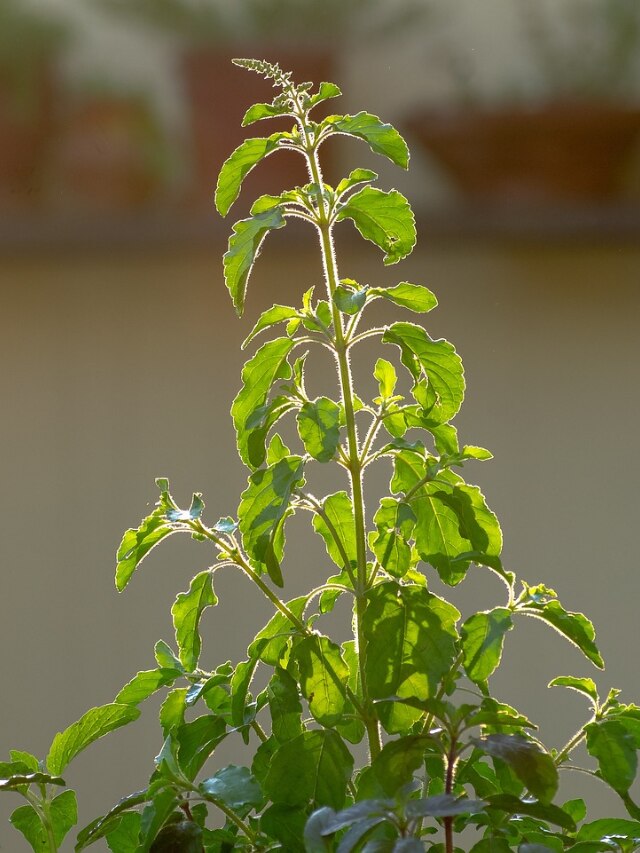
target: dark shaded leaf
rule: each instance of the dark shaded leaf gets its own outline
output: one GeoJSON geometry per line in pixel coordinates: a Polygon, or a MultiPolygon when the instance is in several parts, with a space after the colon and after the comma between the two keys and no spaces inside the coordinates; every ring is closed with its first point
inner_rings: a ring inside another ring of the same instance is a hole
{"type": "Polygon", "coordinates": [[[300,672],[299,681],[301,690],[308,702],[310,711],[314,718],[324,726],[334,726],[342,715],[345,705],[345,686],[349,677],[349,669],[342,657],[340,648],[326,637],[314,634],[299,641],[295,647],[295,656],[300,672]]]}
{"type": "Polygon", "coordinates": [[[492,756],[506,762],[529,791],[543,803],[549,803],[555,795],[558,785],[558,772],[552,757],[546,753],[535,743],[517,734],[492,734],[485,738],[473,739],[473,743],[480,749],[492,756]]]}
{"type": "Polygon", "coordinates": [[[598,760],[599,769],[603,779],[618,793],[626,793],[635,779],[637,768],[637,754],[634,739],[622,722],[614,719],[606,719],[586,725],[585,729],[587,737],[587,751],[598,760]]]}
{"type": "Polygon", "coordinates": [[[559,807],[552,804],[546,804],[539,802],[529,802],[523,801],[510,794],[499,794],[486,798],[487,808],[495,808],[511,814],[520,814],[547,821],[570,831],[576,831],[575,823],[571,817],[559,807]]]}
{"type": "Polygon", "coordinates": [[[248,806],[257,807],[263,802],[263,795],[260,787],[248,768],[239,766],[229,765],[202,782],[199,787],[200,791],[205,795],[223,803],[231,809],[236,810],[242,809],[248,806]]]}

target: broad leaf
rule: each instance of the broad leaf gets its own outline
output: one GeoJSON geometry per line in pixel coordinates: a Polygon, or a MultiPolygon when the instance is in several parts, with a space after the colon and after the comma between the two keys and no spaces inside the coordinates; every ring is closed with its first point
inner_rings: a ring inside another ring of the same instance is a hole
{"type": "Polygon", "coordinates": [[[55,735],[46,760],[46,765],[50,772],[56,775],[61,774],[73,758],[96,740],[112,731],[137,719],[140,715],[140,711],[134,706],[113,703],[94,708],[88,711],[76,722],[63,731],[55,735]]]}
{"type": "Polygon", "coordinates": [[[224,278],[238,316],[243,314],[247,283],[262,242],[269,231],[281,228],[287,223],[278,206],[239,221],[233,227],[233,232],[229,239],[228,249],[223,258],[224,278]]]}
{"type": "Polygon", "coordinates": [[[409,505],[391,498],[382,498],[379,508],[374,517],[377,533],[370,536],[370,546],[383,568],[392,575],[399,578],[404,576],[411,567],[412,563],[412,550],[409,542],[416,520],[416,516],[409,505]]]}
{"type": "Polygon", "coordinates": [[[267,688],[267,694],[272,723],[272,735],[280,743],[288,741],[301,734],[303,730],[301,719],[302,710],[297,683],[287,671],[281,668],[276,668],[267,688]]]}
{"type": "Polygon", "coordinates": [[[244,115],[242,122],[243,127],[247,126],[260,120],[277,117],[288,113],[288,106],[279,106],[274,104],[258,103],[251,106],[244,115]]]}
{"type": "Polygon", "coordinates": [[[238,514],[244,545],[251,558],[264,566],[274,583],[282,587],[283,581],[279,569],[281,543],[276,538],[281,524],[290,510],[291,496],[294,488],[303,482],[302,474],[303,468],[302,458],[296,456],[290,456],[265,469],[256,470],[249,479],[249,486],[242,494],[238,514]]]}
{"type": "Polygon", "coordinates": [[[409,151],[405,141],[395,128],[374,115],[362,111],[354,115],[332,116],[325,120],[325,124],[330,124],[339,132],[362,139],[367,142],[373,152],[386,157],[401,168],[408,169],[409,151]]]}
{"type": "Polygon", "coordinates": [[[437,299],[433,293],[425,287],[421,285],[412,284],[408,282],[402,282],[395,286],[387,288],[377,287],[369,289],[369,294],[383,298],[417,313],[427,313],[437,306],[437,299]]]}
{"type": "Polygon", "coordinates": [[[301,690],[308,702],[310,712],[317,721],[326,727],[334,726],[342,715],[345,705],[345,686],[349,677],[349,669],[342,657],[340,648],[326,637],[318,635],[312,635],[298,642],[295,647],[295,656],[300,672],[299,681],[301,690]]]}
{"type": "Polygon", "coordinates": [[[273,756],[269,770],[264,781],[264,791],[274,802],[292,806],[302,805],[308,802],[315,806],[328,805],[339,810],[345,802],[347,782],[351,777],[354,760],[339,735],[330,728],[305,732],[292,740],[282,744],[273,756]]]}
{"type": "Polygon", "coordinates": [[[600,841],[607,838],[616,837],[640,839],[640,822],[630,820],[621,818],[602,818],[582,825],[578,831],[576,838],[579,842],[596,841],[600,841]]]}
{"type": "MultiPolygon", "coordinates": [[[[98,840],[110,834],[113,829],[118,826],[121,819],[130,810],[147,801],[147,791],[138,791],[121,799],[107,814],[95,819],[78,833],[75,851],[78,853],[98,840]]],[[[135,813],[138,820],[138,831],[139,829],[139,815],[135,813]]]]}
{"type": "Polygon", "coordinates": [[[145,700],[163,686],[172,685],[176,679],[182,675],[181,671],[172,668],[170,669],[159,668],[154,670],[140,671],[123,687],[114,699],[115,704],[137,705],[145,700]]]}
{"type": "Polygon", "coordinates": [[[462,645],[464,656],[464,667],[469,678],[476,682],[485,682],[500,664],[505,634],[513,627],[510,609],[500,607],[486,612],[480,612],[471,616],[461,627],[462,645]]]}
{"type": "Polygon", "coordinates": [[[416,241],[416,231],[414,215],[405,197],[395,190],[385,192],[367,186],[350,198],[340,210],[336,217],[338,221],[350,218],[363,237],[380,247],[385,254],[383,262],[387,265],[394,264],[411,253],[416,241]]]}
{"type": "Polygon", "coordinates": [[[558,785],[558,772],[553,759],[548,753],[543,752],[537,744],[524,738],[520,735],[498,734],[492,734],[485,738],[473,740],[474,744],[486,753],[507,763],[530,792],[543,803],[548,804],[555,795],[558,785]]]}
{"type": "Polygon", "coordinates": [[[263,800],[263,795],[260,787],[247,767],[229,765],[202,782],[199,787],[200,791],[207,796],[223,803],[228,807],[234,810],[242,809],[248,806],[259,806],[263,800]]]}
{"type": "MultiPolygon", "coordinates": [[[[385,699],[390,697],[426,699],[436,693],[441,678],[450,670],[455,654],[455,623],[459,617],[458,611],[450,604],[418,587],[402,587],[388,581],[375,587],[369,593],[368,602],[363,621],[363,628],[367,643],[366,667],[370,694],[374,699],[385,699]]],[[[397,702],[389,702],[378,705],[378,713],[388,732],[404,732],[423,712],[397,702]]]]}
{"type": "Polygon", "coordinates": [[[326,397],[319,397],[315,400],[304,403],[297,415],[298,431],[307,453],[320,462],[328,462],[334,457],[340,441],[340,407],[332,400],[326,397]]]}
{"type": "Polygon", "coordinates": [[[193,780],[216,747],[226,737],[226,726],[223,718],[213,715],[203,715],[179,727],[175,732],[175,738],[178,747],[177,754],[180,767],[189,780],[193,780]]]}
{"type": "Polygon", "coordinates": [[[559,807],[549,803],[523,801],[510,794],[498,794],[486,798],[487,807],[501,810],[511,814],[518,814],[528,816],[552,823],[570,831],[575,831],[575,823],[571,817],[559,807]]]}
{"type": "Polygon", "coordinates": [[[462,814],[472,814],[483,810],[486,804],[482,801],[463,798],[458,798],[449,794],[443,794],[422,799],[410,800],[407,804],[405,813],[408,818],[432,817],[437,818],[462,814]]]}
{"type": "MultiPolygon", "coordinates": [[[[77,823],[77,805],[75,791],[67,790],[55,797],[49,805],[49,814],[56,846],[60,845],[70,829],[77,823]]],[[[45,830],[38,814],[30,804],[17,808],[11,815],[10,820],[15,829],[21,832],[36,853],[49,849],[49,844],[45,830]]]]}
{"type": "Polygon", "coordinates": [[[139,840],[141,821],[141,816],[135,812],[127,812],[121,816],[110,831],[105,836],[109,850],[113,853],[137,853],[139,846],[139,840]]]}
{"type": "Polygon", "coordinates": [[[345,568],[345,556],[349,567],[355,567],[357,560],[357,549],[353,506],[351,500],[345,491],[341,491],[326,497],[322,503],[324,517],[318,514],[314,515],[313,522],[314,528],[324,539],[328,554],[335,564],[342,569],[345,568]]]}
{"type": "Polygon", "coordinates": [[[432,340],[423,328],[411,323],[402,322],[393,324],[385,332],[382,339],[383,343],[392,343],[400,348],[402,361],[411,373],[417,384],[424,375],[427,381],[426,389],[431,395],[430,399],[420,400],[434,426],[451,420],[459,410],[464,398],[465,385],[462,361],[451,344],[444,340],[432,340]]]}
{"type": "Polygon", "coordinates": [[[207,607],[216,605],[218,600],[213,589],[211,570],[206,570],[195,576],[191,582],[189,591],[178,595],[171,609],[181,663],[188,672],[193,672],[197,666],[201,649],[201,640],[199,632],[199,624],[202,613],[207,607]]]}
{"type": "Polygon", "coordinates": [[[627,792],[636,777],[637,767],[637,754],[634,739],[622,722],[614,719],[605,719],[585,726],[587,737],[587,751],[598,760],[599,769],[603,779],[617,792],[622,794],[627,792]]]}
{"type": "Polygon", "coordinates": [[[280,140],[285,138],[285,134],[275,133],[267,138],[254,138],[246,139],[229,157],[222,166],[218,178],[215,194],[215,201],[216,207],[221,216],[225,216],[239,195],[242,182],[246,176],[259,162],[278,148],[280,140]]]}
{"type": "Polygon", "coordinates": [[[260,827],[269,837],[278,840],[282,846],[278,849],[292,853],[308,853],[303,841],[307,816],[307,810],[301,807],[291,808],[285,805],[276,803],[267,808],[260,816],[260,827]]]}
{"type": "Polygon", "coordinates": [[[242,372],[243,386],[232,403],[231,412],[237,436],[238,451],[243,462],[251,468],[259,467],[263,463],[265,456],[265,441],[267,430],[264,423],[259,423],[252,428],[247,427],[257,410],[265,406],[273,383],[278,379],[288,379],[292,371],[286,359],[294,344],[289,338],[280,338],[264,344],[244,366],[242,372]]]}
{"type": "Polygon", "coordinates": [[[381,788],[387,796],[394,797],[398,791],[413,780],[415,774],[423,765],[425,751],[433,742],[429,735],[410,735],[387,742],[372,763],[371,770],[381,788]]]}

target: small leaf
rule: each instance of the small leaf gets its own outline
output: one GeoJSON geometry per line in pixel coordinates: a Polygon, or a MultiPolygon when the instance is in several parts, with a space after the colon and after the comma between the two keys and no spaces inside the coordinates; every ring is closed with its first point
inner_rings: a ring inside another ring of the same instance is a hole
{"type": "Polygon", "coordinates": [[[336,188],[336,194],[339,196],[343,195],[346,191],[360,184],[373,182],[378,178],[378,174],[375,172],[367,169],[357,168],[351,172],[347,178],[343,178],[338,184],[336,188]]]}
{"type": "Polygon", "coordinates": [[[184,672],[182,664],[173,651],[165,641],[160,640],[156,642],[154,649],[154,655],[159,667],[162,669],[176,670],[180,672],[184,672]]]}
{"type": "Polygon", "coordinates": [[[334,456],[340,441],[340,408],[334,401],[326,397],[319,397],[302,405],[297,416],[298,432],[307,452],[316,460],[323,463],[330,461],[334,456]]]}
{"type": "MultiPolygon", "coordinates": [[[[250,658],[255,658],[273,667],[278,666],[282,655],[292,635],[298,635],[299,629],[292,624],[287,616],[277,611],[262,630],[258,633],[248,648],[248,654],[250,658]]],[[[287,608],[300,620],[307,601],[306,597],[300,597],[287,602],[287,608]]]]}
{"type": "Polygon", "coordinates": [[[367,288],[362,288],[358,289],[348,288],[341,284],[334,290],[333,298],[336,305],[341,312],[348,315],[353,315],[359,312],[365,303],[367,295],[367,288]]]}
{"type": "Polygon", "coordinates": [[[223,261],[225,283],[229,291],[238,316],[242,316],[244,306],[247,284],[261,245],[265,237],[269,231],[284,227],[286,221],[279,207],[276,206],[268,210],[237,222],[233,227],[233,232],[229,240],[228,249],[224,256],[223,261]]]}
{"type": "Polygon", "coordinates": [[[347,782],[351,777],[354,760],[339,735],[330,728],[305,732],[292,740],[281,745],[273,756],[269,770],[264,781],[265,792],[274,802],[294,806],[310,802],[315,806],[328,805],[337,809],[342,807],[345,801],[347,782]]]}
{"type": "Polygon", "coordinates": [[[229,157],[223,164],[219,173],[215,195],[215,201],[216,207],[221,216],[225,216],[237,198],[243,181],[246,176],[259,162],[278,148],[280,140],[284,138],[284,134],[276,133],[266,138],[254,138],[246,139],[229,157]]]}
{"type": "Polygon", "coordinates": [[[211,570],[206,570],[195,576],[191,582],[189,591],[178,595],[171,609],[180,659],[186,671],[193,672],[197,666],[201,649],[201,640],[199,632],[199,624],[202,613],[207,607],[217,605],[218,600],[213,589],[211,570]]]}
{"type": "Polygon", "coordinates": [[[363,237],[380,247],[385,254],[384,261],[386,265],[394,264],[411,253],[416,241],[416,231],[414,215],[405,197],[395,190],[386,192],[367,186],[350,198],[337,214],[338,221],[350,218],[363,237]]]}
{"type": "Polygon", "coordinates": [[[327,550],[329,556],[339,568],[345,569],[345,555],[351,568],[356,565],[357,559],[357,549],[353,506],[351,500],[345,491],[341,491],[326,497],[322,503],[323,513],[327,520],[322,515],[316,514],[313,518],[313,527],[324,539],[327,550]],[[336,537],[341,546],[336,545],[336,537]]]}
{"type": "Polygon", "coordinates": [[[54,738],[46,760],[46,765],[51,773],[57,775],[63,772],[72,759],[79,753],[96,740],[112,731],[137,719],[140,715],[140,711],[134,706],[114,703],[96,707],[88,711],[77,721],[62,732],[56,734],[54,738]]]}
{"type": "Polygon", "coordinates": [[[558,676],[549,682],[549,687],[558,686],[563,686],[581,693],[587,696],[597,705],[598,701],[598,694],[596,686],[593,680],[589,678],[581,678],[570,676],[558,676]]]}
{"type": "Polygon", "coordinates": [[[598,760],[599,769],[603,779],[608,784],[618,793],[623,794],[627,792],[635,778],[637,770],[637,755],[634,740],[621,721],[605,719],[600,721],[588,724],[585,728],[587,736],[587,751],[598,760]]]}
{"type": "Polygon", "coordinates": [[[202,793],[223,803],[228,807],[234,810],[242,809],[248,806],[258,807],[263,801],[263,795],[259,785],[247,767],[229,765],[205,780],[200,784],[199,788],[202,793]]]}
{"type": "Polygon", "coordinates": [[[405,141],[394,127],[388,123],[382,122],[380,118],[367,112],[361,111],[355,115],[331,116],[325,120],[325,124],[330,124],[339,132],[362,139],[368,143],[372,151],[388,158],[395,164],[404,169],[408,169],[409,151],[405,141]]]}
{"type": "Polygon", "coordinates": [[[162,687],[172,685],[177,678],[181,676],[182,672],[173,668],[169,669],[158,668],[153,670],[141,671],[123,687],[114,699],[115,704],[138,705],[162,687]]]}
{"type": "Polygon", "coordinates": [[[433,293],[425,287],[407,282],[402,282],[395,286],[388,288],[376,287],[369,290],[370,295],[378,296],[417,313],[427,313],[437,306],[437,299],[433,293]]]}
{"type": "Polygon", "coordinates": [[[410,800],[407,804],[405,812],[407,818],[412,819],[424,817],[431,817],[438,818],[463,814],[472,814],[482,811],[486,805],[483,801],[464,798],[458,798],[449,794],[443,794],[422,799],[410,800]]]}
{"type": "Polygon", "coordinates": [[[416,519],[414,512],[408,504],[391,498],[383,498],[374,517],[374,522],[377,528],[377,534],[372,534],[370,541],[370,546],[382,567],[394,577],[403,577],[412,566],[412,553],[409,539],[412,533],[416,519]]]}
{"type": "Polygon", "coordinates": [[[342,715],[345,704],[345,686],[349,677],[349,669],[342,657],[340,648],[326,637],[318,635],[312,635],[298,642],[295,647],[295,656],[300,672],[299,682],[302,693],[308,701],[310,711],[314,718],[323,725],[329,727],[334,726],[342,715]]]}
{"type": "Polygon", "coordinates": [[[287,361],[287,357],[294,345],[293,341],[287,338],[278,338],[263,345],[244,366],[242,372],[243,386],[232,403],[231,412],[237,436],[238,451],[243,462],[250,467],[258,467],[264,462],[266,430],[263,423],[251,428],[247,427],[256,411],[266,404],[271,387],[276,380],[290,378],[291,368],[287,361]]]}
{"type": "Polygon", "coordinates": [[[298,317],[300,312],[297,309],[279,304],[276,304],[271,307],[262,313],[252,330],[240,347],[244,349],[260,332],[277,324],[298,317]]]}
{"type": "Polygon", "coordinates": [[[374,378],[378,379],[380,397],[384,400],[389,399],[394,393],[397,382],[397,376],[394,366],[388,361],[382,358],[378,358],[374,370],[374,378]]]}
{"type": "Polygon", "coordinates": [[[529,791],[543,803],[548,804],[553,798],[558,788],[558,772],[552,757],[547,753],[543,752],[537,744],[524,738],[520,735],[498,734],[492,734],[485,738],[479,739],[473,739],[473,743],[480,749],[492,756],[506,762],[529,791]]]}
{"type": "Polygon", "coordinates": [[[180,767],[189,780],[193,780],[197,775],[213,751],[226,736],[226,723],[221,717],[213,715],[203,715],[179,727],[175,732],[175,736],[178,746],[178,759],[180,767]]]}
{"type": "Polygon", "coordinates": [[[341,96],[342,92],[336,84],[328,82],[321,82],[318,91],[309,98],[309,108],[313,108],[317,104],[326,100],[341,96]]]}
{"type": "Polygon", "coordinates": [[[119,592],[123,591],[129,582],[133,574],[142,561],[155,546],[164,538],[175,531],[167,519],[165,507],[160,506],[144,519],[137,529],[128,529],[125,533],[117,551],[116,586],[119,592]]]}
{"type": "Polygon", "coordinates": [[[243,127],[247,126],[261,120],[288,114],[288,106],[277,106],[273,104],[262,103],[258,103],[251,106],[244,115],[242,122],[243,127]]]}
{"type": "Polygon", "coordinates": [[[513,627],[510,609],[500,607],[487,612],[480,612],[470,617],[461,627],[462,647],[464,654],[464,666],[469,678],[477,683],[486,681],[498,666],[501,658],[505,634],[513,627]]]}

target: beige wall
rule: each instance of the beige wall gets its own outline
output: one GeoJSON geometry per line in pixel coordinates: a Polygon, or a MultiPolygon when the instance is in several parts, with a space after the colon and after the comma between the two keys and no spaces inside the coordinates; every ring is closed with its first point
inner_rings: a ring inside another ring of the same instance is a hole
{"type": "MultiPolygon", "coordinates": [[[[246,473],[236,457],[228,409],[239,384],[239,344],[259,310],[271,299],[286,302],[319,279],[311,237],[294,241],[277,234],[256,269],[245,320],[236,321],[220,278],[220,243],[209,250],[99,253],[68,256],[54,252],[0,259],[0,401],[1,517],[0,682],[2,686],[0,756],[13,746],[44,754],[53,735],[93,705],[108,702],[137,669],[152,667],[155,639],[171,639],[170,607],[175,594],[215,557],[204,545],[174,538],[152,555],[122,597],[113,588],[113,554],[124,528],[136,524],[155,499],[154,476],[170,476],[176,497],[184,502],[192,489],[203,490],[211,518],[235,511],[246,473]]],[[[640,579],[636,546],[640,364],[638,342],[640,251],[624,245],[537,245],[430,240],[424,233],[421,249],[398,269],[383,269],[373,249],[353,250],[347,242],[343,273],[371,283],[408,279],[428,284],[439,294],[440,308],[426,319],[431,334],[452,339],[465,360],[469,390],[457,423],[463,441],[489,446],[497,459],[465,473],[480,484],[504,525],[506,565],[531,582],[543,580],[556,588],[567,606],[587,612],[595,622],[608,670],[596,677],[601,688],[624,686],[626,699],[640,698],[636,649],[640,579]]],[[[541,722],[542,736],[557,744],[572,733],[570,713],[582,711],[580,697],[544,690],[549,678],[559,674],[595,675],[573,648],[535,623],[517,626],[507,643],[505,672],[495,679],[495,691],[541,722]]],[[[81,820],[86,820],[144,782],[160,744],[152,706],[140,723],[91,748],[69,768],[68,783],[81,787],[81,820]]],[[[206,663],[241,658],[252,633],[270,612],[245,583],[227,570],[215,580],[222,606],[208,614],[204,626],[206,663]]],[[[293,525],[286,573],[295,592],[325,570],[320,551],[310,552],[302,537],[308,519],[293,525]]],[[[501,601],[500,585],[478,569],[456,597],[464,611],[501,601]]],[[[12,798],[0,800],[0,846],[11,852],[26,849],[5,825],[12,798]]],[[[328,362],[313,374],[311,392],[333,379],[328,362]]],[[[364,347],[356,362],[366,389],[370,367],[364,347]]],[[[587,785],[602,810],[610,806],[599,790],[587,785]]],[[[586,783],[573,777],[571,791],[584,791],[586,783]]],[[[385,484],[380,473],[370,483],[373,492],[385,484]]],[[[227,751],[221,760],[242,760],[242,755],[227,751]]]]}

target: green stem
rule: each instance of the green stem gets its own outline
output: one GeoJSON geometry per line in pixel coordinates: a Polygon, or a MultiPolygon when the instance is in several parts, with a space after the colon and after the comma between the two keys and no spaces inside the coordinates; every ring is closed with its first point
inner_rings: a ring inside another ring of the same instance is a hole
{"type": "Polygon", "coordinates": [[[24,795],[38,816],[46,835],[47,847],[48,853],[58,853],[58,848],[55,840],[49,807],[50,803],[45,794],[41,799],[36,796],[28,789],[24,795]]]}
{"type": "MultiPolygon", "coordinates": [[[[555,757],[555,764],[558,766],[568,757],[571,751],[586,737],[585,726],[584,726],[579,729],[555,757]]],[[[594,718],[588,722],[592,722],[596,719],[594,718]]],[[[590,724],[588,723],[584,725],[590,724]]]]}

